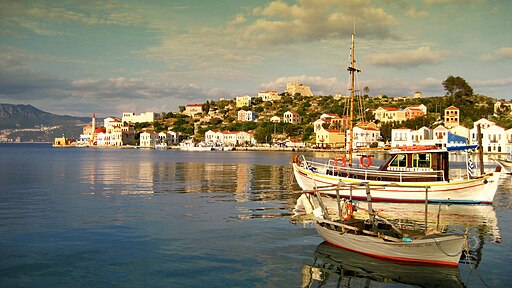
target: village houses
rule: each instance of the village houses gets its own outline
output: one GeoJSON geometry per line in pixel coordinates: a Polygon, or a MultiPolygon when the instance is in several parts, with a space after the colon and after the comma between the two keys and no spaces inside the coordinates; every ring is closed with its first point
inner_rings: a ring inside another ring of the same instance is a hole
{"type": "Polygon", "coordinates": [[[428,111],[426,106],[422,104],[418,105],[410,106],[403,109],[395,107],[380,107],[373,111],[375,119],[381,122],[398,122],[400,123],[412,119],[426,115],[428,111]]]}
{"type": "Polygon", "coordinates": [[[303,119],[302,118],[297,112],[293,111],[288,111],[284,113],[283,118],[283,122],[285,123],[289,123],[294,124],[301,123],[303,119]]]}
{"type": "Polygon", "coordinates": [[[256,143],[254,137],[253,132],[237,131],[226,131],[214,130],[210,130],[205,133],[205,142],[210,143],[217,145],[231,146],[248,145],[255,145],[256,143]]]}

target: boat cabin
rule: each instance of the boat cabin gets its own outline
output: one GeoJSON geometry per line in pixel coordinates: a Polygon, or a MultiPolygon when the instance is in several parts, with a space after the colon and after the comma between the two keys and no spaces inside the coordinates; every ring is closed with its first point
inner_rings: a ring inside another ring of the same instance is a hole
{"type": "Polygon", "coordinates": [[[442,150],[401,150],[399,151],[392,151],[389,158],[380,166],[379,170],[396,171],[438,171],[440,170],[448,172],[448,151],[442,150]]]}

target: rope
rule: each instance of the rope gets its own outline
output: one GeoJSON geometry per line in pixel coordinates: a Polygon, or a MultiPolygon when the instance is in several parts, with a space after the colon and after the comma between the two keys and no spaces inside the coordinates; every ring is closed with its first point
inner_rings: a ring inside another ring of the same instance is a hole
{"type": "MultiPolygon", "coordinates": [[[[436,238],[433,238],[433,239],[436,244],[436,245],[441,252],[447,256],[452,257],[453,257],[457,256],[458,252],[457,252],[454,254],[450,254],[445,251],[441,246],[439,242],[438,242],[436,238]]],[[[464,242],[467,242],[467,238],[465,234],[464,238],[464,242]]]]}
{"type": "MultiPolygon", "coordinates": [[[[467,237],[469,228],[467,226],[466,228],[464,246],[464,250],[466,254],[466,258],[471,268],[471,270],[468,276],[468,280],[469,280],[470,277],[473,271],[474,271],[481,282],[485,287],[489,287],[491,286],[487,285],[475,266],[474,265],[471,260],[470,249],[469,241],[467,241],[467,237]]],[[[468,282],[470,282],[469,281],[465,281],[468,282]]]]}

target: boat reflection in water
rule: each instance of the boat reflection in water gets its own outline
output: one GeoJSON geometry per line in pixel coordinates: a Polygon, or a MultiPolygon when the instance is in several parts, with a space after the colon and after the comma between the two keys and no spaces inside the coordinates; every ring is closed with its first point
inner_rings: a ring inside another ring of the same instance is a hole
{"type": "Polygon", "coordinates": [[[460,278],[459,268],[450,267],[430,266],[422,265],[406,265],[378,259],[332,246],[326,242],[322,242],[316,249],[312,265],[305,265],[302,270],[302,287],[316,287],[325,286],[330,287],[334,285],[336,287],[370,287],[372,282],[389,283],[395,283],[413,285],[421,287],[463,287],[464,285],[460,278]]]}

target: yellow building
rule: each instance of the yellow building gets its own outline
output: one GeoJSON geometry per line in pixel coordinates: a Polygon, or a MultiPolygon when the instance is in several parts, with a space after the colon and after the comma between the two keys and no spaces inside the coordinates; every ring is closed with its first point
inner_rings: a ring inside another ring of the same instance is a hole
{"type": "Polygon", "coordinates": [[[59,137],[54,139],[54,143],[53,146],[67,146],[71,145],[74,141],[73,139],[63,137],[59,137]]]}
{"type": "Polygon", "coordinates": [[[243,96],[240,96],[236,97],[236,107],[250,107],[251,105],[251,96],[247,95],[243,96]]]}
{"type": "Polygon", "coordinates": [[[345,136],[344,132],[343,132],[338,129],[326,129],[322,128],[316,132],[316,143],[317,147],[330,148],[340,148],[345,147],[345,136]]]}

